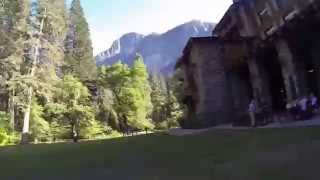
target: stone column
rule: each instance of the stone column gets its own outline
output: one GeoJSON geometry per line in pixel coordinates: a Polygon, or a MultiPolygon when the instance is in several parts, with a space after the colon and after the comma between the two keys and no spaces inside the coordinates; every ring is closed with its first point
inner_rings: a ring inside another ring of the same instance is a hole
{"type": "Polygon", "coordinates": [[[300,59],[299,61],[295,62],[296,66],[295,65],[296,70],[297,78],[298,83],[297,83],[299,91],[299,96],[308,95],[310,92],[310,87],[308,83],[308,74],[307,70],[305,66],[305,62],[303,61],[308,61],[311,59],[300,59]]]}
{"type": "Polygon", "coordinates": [[[311,50],[312,62],[314,66],[314,68],[316,79],[315,77],[316,81],[317,82],[313,82],[311,83],[316,83],[316,88],[317,88],[316,92],[313,92],[318,96],[320,96],[320,41],[318,41],[311,50]]]}
{"type": "Polygon", "coordinates": [[[253,91],[254,98],[259,102],[257,103],[264,103],[262,104],[272,105],[272,102],[270,92],[270,87],[262,68],[258,63],[256,58],[254,57],[250,57],[248,60],[249,71],[250,71],[251,76],[251,80],[253,91]]]}
{"type": "Polygon", "coordinates": [[[240,30],[243,30],[239,33],[241,33],[241,35],[250,37],[255,35],[255,31],[254,31],[255,29],[253,28],[252,19],[251,21],[249,14],[252,12],[248,12],[249,10],[250,9],[245,9],[245,6],[240,6],[239,11],[240,18],[243,26],[243,29],[240,30]]]}
{"type": "Polygon", "coordinates": [[[302,95],[299,85],[299,80],[297,70],[297,64],[294,59],[294,56],[286,40],[282,39],[280,39],[276,41],[276,48],[278,53],[278,57],[282,68],[282,72],[283,76],[285,82],[284,82],[286,89],[287,97],[287,101],[291,101],[294,100],[302,95]]]}

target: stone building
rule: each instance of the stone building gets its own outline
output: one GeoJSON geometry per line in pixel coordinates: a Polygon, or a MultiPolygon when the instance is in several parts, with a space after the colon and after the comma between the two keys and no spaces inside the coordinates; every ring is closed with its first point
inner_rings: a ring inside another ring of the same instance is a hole
{"type": "Polygon", "coordinates": [[[233,121],[245,113],[250,100],[254,98],[261,105],[269,107],[273,112],[284,111],[287,103],[312,93],[320,97],[320,0],[235,0],[214,30],[211,37],[191,38],[185,48],[182,56],[176,66],[184,72],[185,101],[188,106],[188,117],[186,121],[190,121],[191,127],[206,127],[233,121]]]}

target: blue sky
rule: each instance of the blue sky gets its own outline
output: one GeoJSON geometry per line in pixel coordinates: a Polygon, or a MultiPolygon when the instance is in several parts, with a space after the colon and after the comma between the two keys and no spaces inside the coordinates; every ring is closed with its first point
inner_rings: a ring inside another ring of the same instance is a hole
{"type": "Polygon", "coordinates": [[[122,35],[129,32],[135,32],[143,34],[148,34],[153,32],[162,33],[180,24],[194,19],[203,21],[214,22],[218,22],[233,0],[81,0],[84,9],[90,26],[91,36],[93,42],[94,52],[96,54],[110,47],[113,41],[117,39],[122,35]]]}

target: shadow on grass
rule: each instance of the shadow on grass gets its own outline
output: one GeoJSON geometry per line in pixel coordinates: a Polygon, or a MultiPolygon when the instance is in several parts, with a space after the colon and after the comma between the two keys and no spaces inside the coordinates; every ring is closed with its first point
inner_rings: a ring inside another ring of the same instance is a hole
{"type": "Polygon", "coordinates": [[[163,133],[141,136],[85,142],[74,144],[70,143],[34,145],[0,148],[0,179],[9,179],[20,177],[27,180],[42,179],[75,179],[79,180],[92,179],[131,179],[136,180],[165,179],[183,180],[190,179],[199,179],[203,180],[210,179],[243,179],[247,180],[254,179],[269,179],[276,180],[295,179],[295,177],[305,177],[309,175],[316,175],[314,170],[320,158],[317,154],[320,150],[319,144],[320,136],[320,128],[299,128],[295,129],[267,129],[234,131],[219,130],[197,135],[181,137],[170,136],[163,133]]]}

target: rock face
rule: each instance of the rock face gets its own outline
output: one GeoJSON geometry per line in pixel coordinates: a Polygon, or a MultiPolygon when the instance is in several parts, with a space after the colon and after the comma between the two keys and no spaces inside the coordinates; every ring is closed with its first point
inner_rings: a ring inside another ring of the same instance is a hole
{"type": "Polygon", "coordinates": [[[109,65],[114,63],[120,60],[129,65],[131,65],[137,52],[142,55],[149,70],[153,72],[159,72],[164,74],[168,74],[172,73],[175,64],[182,51],[190,37],[202,37],[209,36],[213,30],[215,25],[213,23],[209,23],[197,21],[192,21],[181,25],[163,34],[157,34],[155,33],[145,36],[135,33],[130,33],[123,36],[118,40],[114,42],[110,49],[107,50],[96,57],[96,61],[98,65],[109,65]]]}

